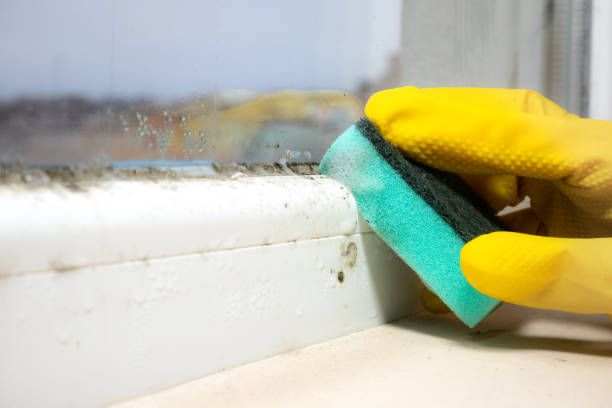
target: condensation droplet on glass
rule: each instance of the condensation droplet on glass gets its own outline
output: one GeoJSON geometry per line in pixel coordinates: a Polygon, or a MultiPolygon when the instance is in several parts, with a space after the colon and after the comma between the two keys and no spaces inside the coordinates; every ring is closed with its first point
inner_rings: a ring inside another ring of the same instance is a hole
{"type": "Polygon", "coordinates": [[[166,116],[168,116],[168,112],[167,111],[163,111],[163,115],[166,116]]]}
{"type": "Polygon", "coordinates": [[[199,133],[200,139],[197,147],[199,152],[203,152],[204,150],[204,145],[206,144],[207,140],[207,139],[203,130],[200,130],[199,133]]]}
{"type": "Polygon", "coordinates": [[[129,132],[129,127],[124,127],[124,132],[129,132]]]}

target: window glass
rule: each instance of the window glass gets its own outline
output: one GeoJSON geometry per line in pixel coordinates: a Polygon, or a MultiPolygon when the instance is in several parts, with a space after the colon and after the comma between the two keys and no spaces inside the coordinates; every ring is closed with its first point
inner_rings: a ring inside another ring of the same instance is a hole
{"type": "Polygon", "coordinates": [[[299,1],[269,0],[90,1],[76,0],[27,0],[0,4],[0,23],[4,33],[0,40],[0,145],[2,161],[38,165],[65,163],[104,163],[122,161],[227,161],[250,162],[287,160],[316,161],[336,134],[360,117],[366,90],[389,79],[397,86],[399,41],[401,0],[377,2],[371,0],[299,1]]]}
{"type": "Polygon", "coordinates": [[[317,162],[334,138],[362,115],[364,102],[376,90],[404,85],[527,87],[555,97],[562,104],[575,98],[584,81],[572,76],[572,66],[585,48],[575,37],[586,26],[581,18],[567,19],[561,6],[553,14],[549,1],[451,0],[320,0],[298,1],[272,0],[191,0],[163,1],[24,0],[0,3],[0,58],[0,163],[42,166],[62,164],[149,165],[224,162],[317,162]]]}

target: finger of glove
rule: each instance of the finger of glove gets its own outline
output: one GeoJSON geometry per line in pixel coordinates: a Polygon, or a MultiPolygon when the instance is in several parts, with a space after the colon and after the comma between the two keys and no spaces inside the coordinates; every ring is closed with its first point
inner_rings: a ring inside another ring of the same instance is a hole
{"type": "Polygon", "coordinates": [[[476,88],[426,88],[419,90],[425,94],[437,98],[443,99],[450,102],[505,110],[510,110],[518,112],[526,112],[538,115],[546,116],[567,117],[576,117],[551,100],[532,90],[518,89],[476,88]]]}
{"type": "Polygon", "coordinates": [[[510,232],[496,232],[478,237],[465,245],[461,253],[461,267],[464,275],[471,285],[481,292],[495,298],[511,303],[537,308],[559,310],[580,313],[612,313],[612,258],[607,254],[612,246],[612,238],[582,239],[551,238],[510,232]]]}
{"type": "Polygon", "coordinates": [[[507,174],[550,180],[569,178],[576,173],[581,181],[593,169],[592,162],[607,162],[612,143],[612,138],[604,137],[612,132],[612,123],[577,118],[570,115],[563,116],[545,115],[504,108],[497,102],[488,105],[483,102],[469,103],[458,99],[440,97],[442,90],[435,92],[408,87],[379,92],[371,97],[365,108],[366,115],[377,127],[385,138],[411,158],[439,169],[464,174],[496,175],[507,174]]]}
{"type": "MultiPolygon", "coordinates": [[[[519,195],[531,197],[531,208],[538,218],[546,227],[546,235],[558,237],[573,238],[584,238],[607,237],[612,236],[612,177],[605,178],[601,177],[601,182],[593,184],[588,178],[593,179],[598,174],[594,172],[591,177],[585,178],[575,185],[570,185],[566,180],[558,181],[550,181],[538,179],[521,178],[519,185],[519,195]]],[[[603,172],[598,175],[603,176],[603,172]]]]}
{"type": "Polygon", "coordinates": [[[504,215],[500,217],[501,220],[508,229],[517,232],[528,234],[541,235],[547,235],[547,229],[531,207],[504,215]]]}
{"type": "Polygon", "coordinates": [[[517,177],[512,175],[461,175],[462,178],[476,194],[480,197],[496,212],[501,210],[508,206],[513,206],[518,204],[522,199],[519,195],[517,177]]]}
{"type": "Polygon", "coordinates": [[[451,311],[448,307],[435,293],[430,290],[424,285],[421,292],[421,303],[424,308],[428,311],[435,314],[449,313],[451,311]]]}

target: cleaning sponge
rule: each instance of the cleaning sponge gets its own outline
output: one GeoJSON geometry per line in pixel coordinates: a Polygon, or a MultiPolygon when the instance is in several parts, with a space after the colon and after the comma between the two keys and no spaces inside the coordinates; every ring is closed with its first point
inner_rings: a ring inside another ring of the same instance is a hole
{"type": "Polygon", "coordinates": [[[355,197],[360,213],[378,235],[398,254],[466,325],[473,327],[498,305],[499,301],[478,292],[465,279],[460,268],[460,251],[466,242],[477,236],[502,229],[491,210],[475,196],[458,176],[430,168],[406,158],[382,137],[375,126],[367,119],[363,119],[355,125],[346,130],[331,146],[319,164],[319,172],[335,179],[349,188],[355,197]]]}

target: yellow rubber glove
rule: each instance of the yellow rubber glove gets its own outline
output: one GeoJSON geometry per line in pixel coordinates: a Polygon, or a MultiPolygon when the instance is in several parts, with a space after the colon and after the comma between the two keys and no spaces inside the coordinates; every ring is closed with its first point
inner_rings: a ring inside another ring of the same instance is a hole
{"type": "Polygon", "coordinates": [[[365,108],[366,115],[378,128],[384,137],[409,157],[436,168],[462,174],[470,186],[495,210],[519,203],[526,196],[531,197],[531,208],[508,216],[505,221],[514,232],[496,232],[478,237],[464,246],[461,255],[461,268],[468,281],[479,291],[503,301],[532,307],[584,313],[612,313],[612,237],[612,223],[612,122],[578,118],[536,92],[521,90],[450,88],[422,89],[407,87],[380,92],[372,96],[365,108]]]}

